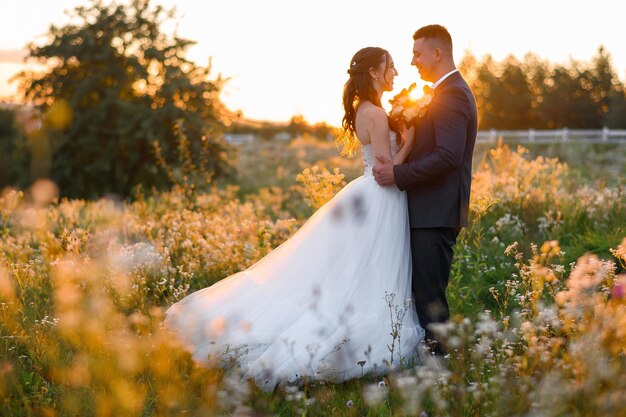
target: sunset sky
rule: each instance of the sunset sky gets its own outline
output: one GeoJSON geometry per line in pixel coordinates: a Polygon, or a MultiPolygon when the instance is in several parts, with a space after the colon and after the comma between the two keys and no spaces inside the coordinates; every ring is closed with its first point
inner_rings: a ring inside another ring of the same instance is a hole
{"type": "MultiPolygon", "coordinates": [[[[379,0],[263,0],[160,0],[152,3],[177,8],[179,35],[199,42],[189,50],[189,58],[204,66],[212,56],[214,72],[231,78],[221,97],[232,110],[242,110],[246,118],[285,121],[295,114],[302,114],[310,122],[324,121],[337,126],[341,119],[341,92],[350,58],[362,46],[380,46],[390,50],[400,74],[396,81],[397,91],[418,79],[417,71],[410,65],[413,32],[421,26],[433,23],[444,24],[452,34],[457,63],[467,48],[478,56],[490,53],[497,60],[511,53],[519,58],[531,51],[554,62],[566,62],[569,58],[589,60],[603,44],[613,58],[613,63],[620,79],[626,80],[626,26],[624,22],[626,3],[614,0],[576,1],[548,0],[528,0],[519,4],[494,0],[423,2],[419,1],[379,0]]],[[[67,21],[64,11],[89,2],[82,0],[3,0],[0,21],[0,96],[9,96],[16,90],[15,83],[9,84],[8,79],[22,68],[23,47],[30,41],[42,38],[51,23],[60,25],[67,21]]]]}

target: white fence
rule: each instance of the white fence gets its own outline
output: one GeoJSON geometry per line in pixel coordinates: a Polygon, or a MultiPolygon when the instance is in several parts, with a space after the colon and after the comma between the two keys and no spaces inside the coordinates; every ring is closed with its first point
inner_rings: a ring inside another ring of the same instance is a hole
{"type": "Polygon", "coordinates": [[[256,141],[256,135],[252,134],[241,134],[226,133],[223,138],[229,143],[235,145],[239,145],[250,144],[256,141]]]}
{"type": "Polygon", "coordinates": [[[536,130],[532,129],[526,130],[487,130],[479,131],[477,137],[477,142],[488,143],[495,143],[501,139],[504,143],[508,142],[523,143],[546,143],[569,142],[598,143],[622,143],[626,144],[626,130],[615,130],[606,128],[597,130],[565,129],[545,130],[536,130]]]}

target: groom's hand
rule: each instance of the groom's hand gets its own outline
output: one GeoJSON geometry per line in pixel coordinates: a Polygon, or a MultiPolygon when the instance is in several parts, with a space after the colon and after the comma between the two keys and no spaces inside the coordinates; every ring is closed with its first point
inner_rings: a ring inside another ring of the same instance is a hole
{"type": "Polygon", "coordinates": [[[373,170],[373,174],[376,181],[379,185],[384,186],[391,185],[395,184],[395,181],[393,169],[393,164],[392,160],[386,157],[378,156],[376,158],[380,165],[374,166],[373,170]]]}

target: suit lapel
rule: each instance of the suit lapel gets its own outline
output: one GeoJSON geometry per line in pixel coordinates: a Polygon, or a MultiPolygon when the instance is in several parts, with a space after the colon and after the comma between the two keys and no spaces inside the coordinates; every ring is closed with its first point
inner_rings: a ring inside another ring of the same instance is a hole
{"type": "Polygon", "coordinates": [[[458,71],[449,76],[433,91],[434,95],[433,99],[427,110],[422,118],[418,118],[416,122],[416,139],[411,153],[409,157],[411,161],[423,158],[434,150],[435,146],[435,135],[433,123],[433,117],[435,117],[438,98],[437,95],[442,93],[447,88],[457,83],[462,77],[458,71]]]}

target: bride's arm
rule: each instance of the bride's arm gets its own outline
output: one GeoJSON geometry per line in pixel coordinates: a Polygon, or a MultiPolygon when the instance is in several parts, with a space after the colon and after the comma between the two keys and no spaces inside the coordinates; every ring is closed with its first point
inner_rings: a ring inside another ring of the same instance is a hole
{"type": "Polygon", "coordinates": [[[409,129],[404,131],[405,140],[402,145],[398,152],[392,159],[394,165],[402,164],[406,159],[411,151],[415,137],[415,126],[411,126],[409,129]]]}

